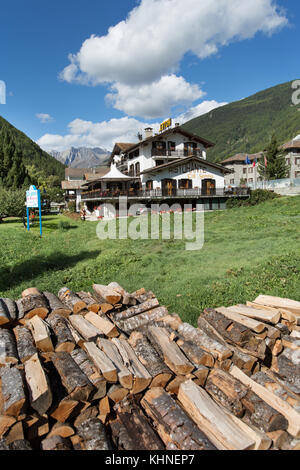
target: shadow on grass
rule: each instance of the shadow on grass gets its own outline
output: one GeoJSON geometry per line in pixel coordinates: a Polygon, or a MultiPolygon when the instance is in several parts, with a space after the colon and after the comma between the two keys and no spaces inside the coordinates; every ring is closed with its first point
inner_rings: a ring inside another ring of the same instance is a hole
{"type": "Polygon", "coordinates": [[[32,282],[34,278],[46,272],[55,272],[67,269],[75,265],[79,262],[84,260],[96,258],[99,254],[99,250],[92,251],[84,251],[78,254],[72,256],[59,252],[50,255],[46,257],[36,256],[24,262],[18,264],[10,268],[0,268],[0,282],[1,290],[4,291],[9,289],[25,281],[32,282]]]}

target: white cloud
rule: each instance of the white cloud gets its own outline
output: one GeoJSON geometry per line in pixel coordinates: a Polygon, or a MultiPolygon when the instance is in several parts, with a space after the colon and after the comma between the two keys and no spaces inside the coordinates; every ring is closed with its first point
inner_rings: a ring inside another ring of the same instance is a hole
{"type": "Polygon", "coordinates": [[[189,105],[204,96],[204,92],[196,85],[189,84],[183,77],[180,77],[173,74],[164,76],[159,80],[152,83],[139,86],[129,86],[121,83],[117,83],[112,86],[112,92],[106,96],[107,100],[112,103],[115,108],[120,110],[131,116],[140,116],[146,119],[152,119],[171,114],[171,110],[173,106],[181,105],[189,105]]]}
{"type": "MultiPolygon", "coordinates": [[[[116,142],[137,142],[137,132],[143,132],[146,127],[152,127],[155,133],[159,131],[159,122],[151,123],[143,122],[133,118],[126,117],[118,119],[112,119],[108,121],[104,121],[97,123],[76,119],[68,124],[69,133],[65,135],[44,134],[37,142],[44,150],[49,151],[51,150],[62,151],[72,146],[75,147],[104,147],[111,150],[116,142]]],[[[173,123],[179,122],[181,124],[194,117],[198,116],[227,103],[219,103],[215,101],[205,101],[190,109],[185,113],[178,116],[173,119],[173,123]]]]}
{"type": "Polygon", "coordinates": [[[103,83],[116,83],[126,85],[149,84],[176,70],[185,54],[189,52],[202,59],[214,54],[223,46],[227,45],[231,42],[251,38],[258,32],[270,34],[287,24],[287,19],[274,0],[172,0],[142,0],[139,5],[130,12],[127,19],[110,28],[105,36],[93,35],[84,42],[77,54],[69,55],[70,64],[62,71],[60,77],[68,82],[74,82],[98,84],[103,83]]]}
{"type": "Polygon", "coordinates": [[[46,123],[50,122],[54,120],[49,114],[45,113],[40,113],[36,114],[36,116],[40,121],[42,123],[46,123]]]}

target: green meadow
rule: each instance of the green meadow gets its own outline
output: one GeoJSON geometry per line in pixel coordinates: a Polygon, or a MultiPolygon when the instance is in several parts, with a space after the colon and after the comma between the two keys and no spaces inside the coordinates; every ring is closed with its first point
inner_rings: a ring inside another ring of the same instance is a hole
{"type": "Polygon", "coordinates": [[[99,240],[96,234],[97,222],[74,221],[64,216],[45,216],[43,220],[43,239],[39,237],[38,221],[28,234],[17,219],[9,219],[0,225],[0,296],[17,299],[25,288],[35,286],[41,290],[49,290],[55,293],[63,286],[67,285],[73,290],[91,290],[92,283],[108,283],[115,280],[131,292],[141,287],[152,290],[163,304],[167,306],[170,312],[177,312],[186,321],[196,324],[197,318],[202,309],[206,307],[226,306],[251,300],[261,293],[292,298],[300,301],[300,197],[286,197],[269,201],[253,207],[243,207],[205,214],[205,243],[200,251],[186,251],[184,240],[99,240]]]}

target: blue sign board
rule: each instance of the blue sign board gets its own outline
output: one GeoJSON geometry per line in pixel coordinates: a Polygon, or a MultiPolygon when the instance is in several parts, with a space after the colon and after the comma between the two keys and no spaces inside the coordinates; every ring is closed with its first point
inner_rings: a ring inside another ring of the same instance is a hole
{"type": "Polygon", "coordinates": [[[41,205],[41,201],[40,190],[36,189],[36,188],[33,184],[26,193],[26,197],[27,217],[27,228],[28,232],[30,230],[29,215],[29,209],[32,208],[38,208],[39,210],[39,214],[40,234],[41,238],[42,236],[42,224],[41,205]]]}

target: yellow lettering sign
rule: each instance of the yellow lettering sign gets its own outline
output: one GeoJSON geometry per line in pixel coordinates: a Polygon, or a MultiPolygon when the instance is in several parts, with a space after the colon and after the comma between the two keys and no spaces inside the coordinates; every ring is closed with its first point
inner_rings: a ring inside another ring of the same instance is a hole
{"type": "Polygon", "coordinates": [[[172,120],[171,118],[163,122],[160,126],[160,132],[163,131],[172,126],[172,120]]]}

